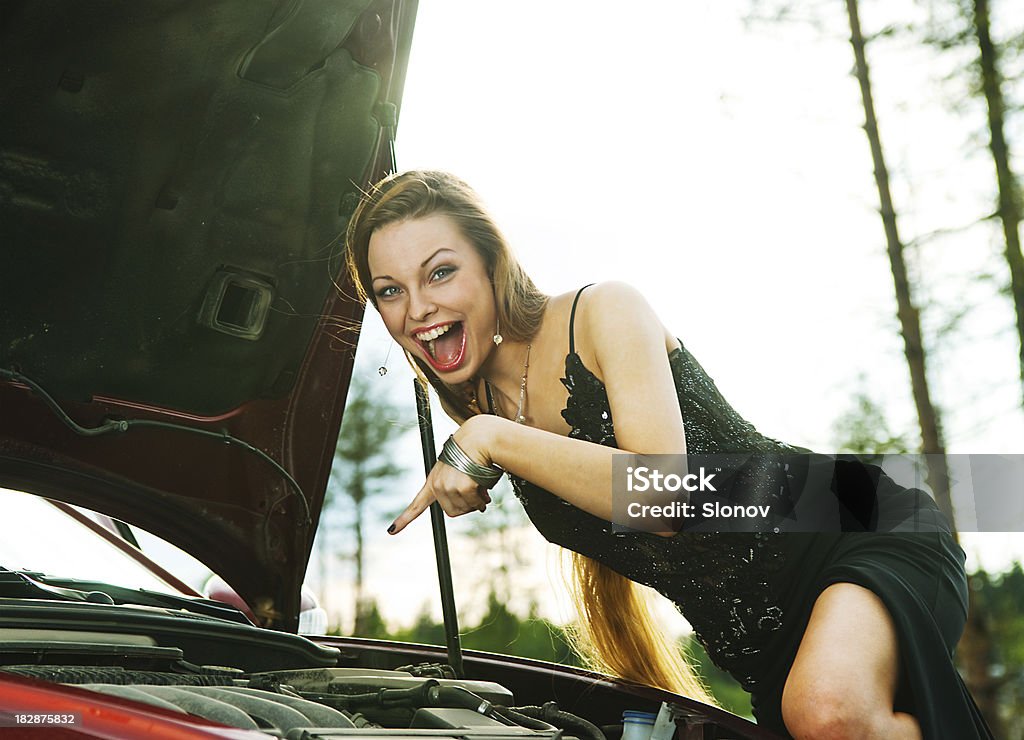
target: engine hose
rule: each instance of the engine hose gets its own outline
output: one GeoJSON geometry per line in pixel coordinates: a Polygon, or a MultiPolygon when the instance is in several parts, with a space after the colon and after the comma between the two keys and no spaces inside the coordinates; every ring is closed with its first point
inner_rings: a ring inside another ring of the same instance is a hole
{"type": "Polygon", "coordinates": [[[329,695],[334,702],[350,707],[408,708],[413,709],[430,707],[465,708],[490,717],[493,713],[493,705],[478,695],[462,687],[454,686],[444,686],[434,679],[428,679],[421,684],[407,689],[381,689],[377,691],[358,694],[345,694],[341,693],[329,695]]]}
{"type": "Polygon", "coordinates": [[[552,725],[523,713],[518,710],[505,707],[495,706],[492,711],[499,717],[517,725],[533,730],[548,732],[559,729],[552,725]]]}
{"type": "Polygon", "coordinates": [[[606,736],[598,726],[576,715],[560,710],[556,702],[547,702],[542,706],[531,706],[517,707],[512,710],[524,716],[543,721],[555,726],[595,740],[606,740],[606,736]]]}
{"type": "Polygon", "coordinates": [[[419,664],[412,664],[405,666],[401,666],[395,669],[397,671],[407,672],[415,677],[434,678],[457,679],[458,677],[454,669],[451,665],[438,663],[423,663],[419,664]]]}
{"type": "Polygon", "coordinates": [[[306,692],[300,692],[301,697],[322,702],[334,708],[350,709],[356,707],[403,708],[416,708],[436,705],[434,697],[439,684],[436,680],[430,679],[419,685],[405,689],[389,689],[383,688],[376,691],[357,694],[306,692]]]}
{"type": "Polygon", "coordinates": [[[383,708],[394,707],[405,707],[414,708],[432,705],[433,700],[439,687],[439,682],[433,679],[428,679],[421,684],[407,689],[388,689],[384,688],[372,693],[349,696],[345,697],[353,704],[376,706],[383,708]]]}
{"type": "Polygon", "coordinates": [[[337,709],[352,711],[355,707],[406,708],[412,709],[428,707],[449,707],[470,709],[497,720],[538,731],[560,735],[562,729],[570,729],[582,737],[592,740],[606,740],[605,736],[598,727],[571,713],[560,711],[555,702],[548,702],[542,707],[532,706],[513,708],[497,706],[465,688],[454,686],[441,686],[437,680],[429,680],[416,687],[405,689],[381,689],[377,691],[359,694],[325,694],[313,692],[299,692],[302,698],[320,702],[337,709]]]}
{"type": "Polygon", "coordinates": [[[381,728],[382,726],[371,721],[361,713],[350,714],[349,718],[357,728],[381,728]]]}
{"type": "Polygon", "coordinates": [[[490,715],[494,707],[490,702],[469,690],[459,686],[439,686],[428,694],[431,701],[430,706],[443,707],[453,707],[469,709],[485,715],[490,715]]]}

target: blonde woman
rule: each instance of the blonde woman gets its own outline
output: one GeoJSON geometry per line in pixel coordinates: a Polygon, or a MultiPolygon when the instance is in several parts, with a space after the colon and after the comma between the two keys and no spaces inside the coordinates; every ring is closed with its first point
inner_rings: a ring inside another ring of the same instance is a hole
{"type": "MultiPolygon", "coordinates": [[[[388,530],[396,535],[436,500],[451,517],[487,509],[489,486],[506,470],[531,521],[546,538],[574,552],[575,587],[594,666],[625,678],[709,700],[690,668],[650,624],[632,583],[649,585],[678,605],[713,660],[750,691],[758,723],[799,738],[959,738],[991,737],[950,660],[967,614],[963,555],[935,510],[931,532],[902,535],[866,533],[681,532],[671,536],[643,533],[618,534],[612,530],[612,458],[617,453],[796,452],[760,434],[731,408],[699,364],[659,320],[638,290],[616,283],[594,285],[559,296],[544,296],[519,266],[495,223],[468,185],[444,172],[410,172],[385,179],[370,191],[352,216],[347,235],[347,263],[358,290],[378,309],[389,332],[436,391],[447,413],[460,424],[419,493],[388,530]]],[[[902,491],[882,476],[878,496],[898,501],[902,491]]]]}

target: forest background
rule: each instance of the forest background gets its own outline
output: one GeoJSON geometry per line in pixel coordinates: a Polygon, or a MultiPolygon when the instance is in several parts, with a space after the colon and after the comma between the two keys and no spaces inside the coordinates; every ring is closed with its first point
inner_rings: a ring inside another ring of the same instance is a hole
{"type": "MultiPolygon", "coordinates": [[[[1024,9],[1004,0],[830,0],[818,2],[638,2],[628,6],[577,2],[496,4],[447,0],[420,6],[396,147],[399,169],[426,167],[452,170],[480,190],[541,289],[553,295],[596,280],[622,279],[641,287],[660,316],[694,352],[735,407],[765,434],[820,451],[1019,455],[1024,437],[1024,268],[1018,260],[1024,137],[1024,9]]],[[[409,372],[398,352],[391,354],[386,377],[376,371],[389,355],[390,342],[371,309],[360,338],[356,370],[310,576],[337,632],[443,644],[427,524],[388,539],[383,529],[419,488],[422,477],[409,372]]],[[[572,663],[561,626],[571,620],[552,549],[533,531],[507,487],[487,513],[449,522],[464,646],[572,663]]],[[[1024,738],[1024,582],[1022,533],[973,532],[958,518],[972,578],[972,620],[959,652],[962,671],[999,737],[1024,738]]],[[[689,644],[718,697],[738,714],[750,711],[743,691],[705,660],[684,621],[663,605],[666,628],[689,644]]],[[[435,410],[436,437],[443,440],[450,428],[435,410]]],[[[929,470],[931,486],[940,493],[941,471],[929,470]]]]}

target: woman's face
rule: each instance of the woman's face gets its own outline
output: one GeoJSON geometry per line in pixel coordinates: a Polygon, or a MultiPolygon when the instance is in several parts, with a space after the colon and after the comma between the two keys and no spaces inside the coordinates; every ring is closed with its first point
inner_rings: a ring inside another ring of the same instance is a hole
{"type": "Polygon", "coordinates": [[[492,340],[496,326],[496,311],[493,290],[483,259],[451,218],[443,214],[435,215],[393,223],[376,230],[369,240],[368,261],[373,291],[379,311],[390,334],[405,349],[429,364],[446,383],[453,384],[468,381],[478,373],[494,348],[492,340]]]}

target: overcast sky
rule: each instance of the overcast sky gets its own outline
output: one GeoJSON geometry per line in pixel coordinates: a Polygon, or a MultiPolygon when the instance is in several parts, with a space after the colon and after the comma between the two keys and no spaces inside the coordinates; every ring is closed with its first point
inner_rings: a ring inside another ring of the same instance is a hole
{"type": "MultiPolygon", "coordinates": [[[[397,141],[398,169],[436,168],[454,171],[481,192],[541,289],[555,295],[601,279],[625,280],[641,288],[669,328],[690,348],[737,410],[768,435],[825,452],[835,449],[834,424],[860,388],[883,406],[890,428],[916,440],[915,424],[860,103],[843,15],[827,16],[820,28],[806,23],[744,23],[748,2],[638,2],[628,5],[564,0],[508,3],[444,0],[420,4],[397,141]]],[[[1019,452],[1024,435],[1009,302],[996,294],[1005,280],[997,231],[990,223],[927,241],[910,252],[912,274],[928,284],[919,295],[931,344],[933,397],[943,410],[950,452],[1019,452]],[[957,334],[937,342],[935,330],[961,310],[965,314],[957,334]]],[[[904,240],[974,222],[993,209],[993,167],[984,152],[984,110],[975,103],[950,112],[965,83],[940,79],[963,58],[940,58],[899,37],[870,47],[877,106],[904,240]]],[[[396,541],[382,537],[371,544],[372,570],[385,602],[434,584],[432,574],[408,576],[406,547],[430,548],[425,517],[396,541]]],[[[1022,553],[1021,538],[968,537],[965,548],[993,568],[1022,553]]],[[[892,21],[926,19],[917,3],[865,3],[861,21],[869,33],[892,21]]],[[[374,315],[367,324],[359,355],[361,371],[374,374],[389,345],[374,315]]],[[[408,380],[400,367],[381,381],[408,399],[408,380]]],[[[416,465],[408,485],[411,499],[423,474],[416,465]]],[[[385,615],[403,621],[409,606],[399,605],[385,615]]]]}

